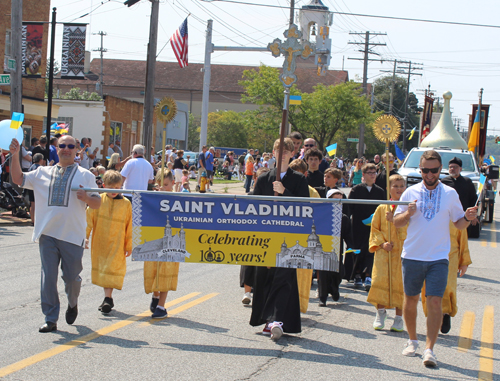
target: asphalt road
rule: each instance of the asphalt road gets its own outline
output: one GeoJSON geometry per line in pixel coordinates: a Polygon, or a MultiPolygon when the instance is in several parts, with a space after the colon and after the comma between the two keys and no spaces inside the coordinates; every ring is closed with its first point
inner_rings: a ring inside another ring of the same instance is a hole
{"type": "MultiPolygon", "coordinates": [[[[32,228],[27,226],[0,226],[0,376],[8,380],[114,380],[159,379],[194,380],[273,380],[277,379],[310,380],[406,380],[416,378],[443,380],[500,379],[500,329],[495,329],[496,314],[500,313],[500,251],[497,246],[500,239],[500,209],[497,202],[495,223],[485,225],[479,239],[469,240],[473,263],[464,277],[458,281],[458,315],[453,319],[450,333],[439,337],[435,350],[439,363],[438,369],[427,369],[421,363],[422,348],[415,359],[400,355],[408,334],[372,330],[375,308],[366,302],[366,292],[354,290],[350,284],[342,283],[340,303],[329,302],[326,308],[319,307],[315,296],[316,282],[311,291],[309,311],[302,315],[303,331],[298,335],[285,335],[277,344],[260,334],[261,329],[249,326],[250,308],[240,304],[243,290],[239,288],[239,266],[224,265],[181,264],[178,291],[169,294],[167,307],[171,316],[163,321],[150,321],[148,310],[150,297],[143,292],[142,262],[129,262],[123,290],[114,292],[115,309],[106,317],[96,310],[103,298],[103,291],[90,282],[90,251],[86,250],[84,260],[83,285],[79,302],[80,313],[74,325],[68,326],[63,318],[66,302],[62,281],[59,285],[62,309],[57,333],[38,334],[38,326],[43,323],[39,297],[40,263],[37,245],[31,241],[32,228]]],[[[420,308],[418,323],[419,338],[422,346],[425,339],[425,321],[420,308]]],[[[394,312],[390,310],[386,328],[391,326],[394,312]]]]}

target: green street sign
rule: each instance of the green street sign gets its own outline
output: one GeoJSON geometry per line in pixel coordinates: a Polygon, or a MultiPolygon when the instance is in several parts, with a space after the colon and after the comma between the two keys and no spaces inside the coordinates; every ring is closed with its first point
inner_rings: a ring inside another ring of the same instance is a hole
{"type": "Polygon", "coordinates": [[[10,85],[11,83],[10,79],[10,75],[8,74],[1,74],[0,77],[0,85],[10,85]]]}
{"type": "Polygon", "coordinates": [[[347,138],[347,142],[359,142],[359,139],[357,138],[347,138]]]}
{"type": "Polygon", "coordinates": [[[8,69],[11,71],[15,71],[16,69],[16,60],[14,59],[8,59],[8,69]]]}

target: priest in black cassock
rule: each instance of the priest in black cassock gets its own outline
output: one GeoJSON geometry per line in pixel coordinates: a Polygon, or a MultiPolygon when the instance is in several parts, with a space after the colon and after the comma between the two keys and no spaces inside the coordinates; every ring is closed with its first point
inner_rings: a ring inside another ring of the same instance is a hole
{"type": "MultiPolygon", "coordinates": [[[[345,275],[346,279],[350,280],[354,279],[354,286],[360,289],[363,285],[363,277],[365,290],[368,291],[371,287],[371,275],[373,264],[374,254],[369,252],[369,239],[371,227],[371,221],[365,221],[370,220],[379,204],[375,203],[370,205],[362,204],[349,204],[347,210],[352,222],[352,235],[353,249],[361,250],[359,254],[350,253],[346,253],[344,259],[345,275]]],[[[362,167],[363,182],[353,187],[349,195],[348,199],[379,200],[386,200],[386,195],[383,189],[375,184],[377,169],[375,164],[369,163],[362,167]]]]}
{"type": "MultiPolygon", "coordinates": [[[[254,289],[250,325],[255,326],[266,324],[263,333],[270,334],[273,340],[279,339],[283,332],[292,333],[301,333],[300,304],[296,269],[257,267],[255,272],[254,289]]],[[[304,175],[290,169],[288,165],[294,149],[293,142],[290,138],[285,138],[281,166],[281,182],[277,181],[277,168],[259,176],[255,184],[253,194],[273,196],[275,191],[281,196],[296,197],[309,197],[309,190],[307,181],[304,175]]],[[[274,144],[273,150],[275,157],[278,157],[279,147],[279,138],[274,144]]]]}

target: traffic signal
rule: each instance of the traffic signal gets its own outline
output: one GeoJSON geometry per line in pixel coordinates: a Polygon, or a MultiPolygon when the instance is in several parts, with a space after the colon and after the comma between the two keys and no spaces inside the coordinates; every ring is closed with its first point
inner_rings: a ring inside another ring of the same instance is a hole
{"type": "Polygon", "coordinates": [[[123,3],[126,5],[129,7],[130,7],[140,1],[141,0],[127,0],[123,3]]]}
{"type": "Polygon", "coordinates": [[[495,139],[495,143],[498,144],[500,144],[500,138],[498,135],[495,139]]]}

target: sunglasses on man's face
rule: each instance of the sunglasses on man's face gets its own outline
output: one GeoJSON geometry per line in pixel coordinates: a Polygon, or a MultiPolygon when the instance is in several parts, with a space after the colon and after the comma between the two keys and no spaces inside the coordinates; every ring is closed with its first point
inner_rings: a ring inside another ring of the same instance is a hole
{"type": "Polygon", "coordinates": [[[424,174],[428,174],[430,171],[432,174],[436,174],[440,171],[440,167],[435,167],[437,168],[420,168],[421,172],[424,174]]]}
{"type": "Polygon", "coordinates": [[[73,144],[59,144],[58,147],[62,149],[68,148],[69,149],[73,149],[77,146],[73,144]]]}
{"type": "Polygon", "coordinates": [[[314,147],[314,145],[312,144],[305,144],[304,147],[314,147]]]}

